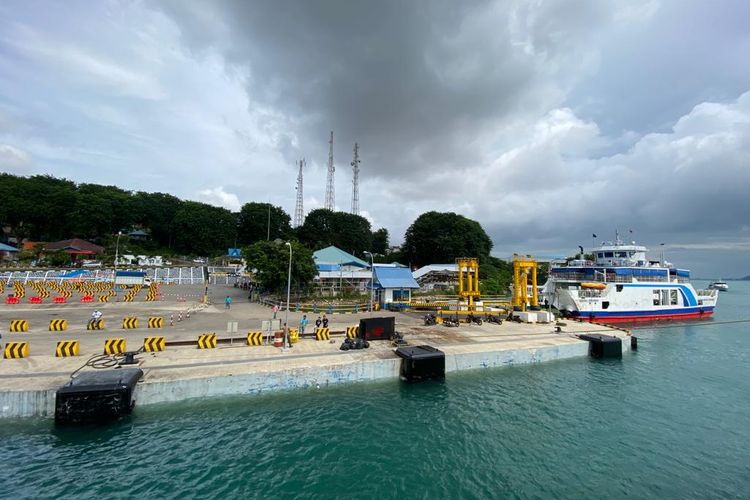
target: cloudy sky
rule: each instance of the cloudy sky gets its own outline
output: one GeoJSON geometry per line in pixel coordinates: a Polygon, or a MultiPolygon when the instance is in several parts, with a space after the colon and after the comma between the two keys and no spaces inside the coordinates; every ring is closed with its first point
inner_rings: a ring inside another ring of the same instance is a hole
{"type": "Polygon", "coordinates": [[[341,210],[350,210],[352,143],[361,144],[360,207],[375,227],[386,227],[397,245],[413,219],[427,210],[454,211],[479,221],[493,238],[496,254],[569,255],[579,244],[591,246],[593,233],[610,240],[616,230],[640,243],[666,250],[667,259],[706,278],[750,275],[750,4],[745,0],[664,0],[340,1],[49,1],[8,1],[0,3],[0,170],[23,175],[46,173],[80,182],[114,184],[127,189],[164,192],[237,210],[246,201],[270,201],[294,213],[296,160],[306,157],[304,210],[323,206],[329,131],[335,133],[336,203],[341,210]]]}

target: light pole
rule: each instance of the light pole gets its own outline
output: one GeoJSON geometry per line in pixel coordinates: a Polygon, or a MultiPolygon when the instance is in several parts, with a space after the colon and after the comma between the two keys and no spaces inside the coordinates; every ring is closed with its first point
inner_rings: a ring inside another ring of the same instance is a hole
{"type": "Polygon", "coordinates": [[[116,254],[114,262],[114,267],[116,272],[117,267],[117,263],[119,255],[119,243],[120,237],[122,233],[123,232],[119,231],[118,232],[116,243],[116,254]]]}
{"type": "Polygon", "coordinates": [[[368,251],[364,251],[365,254],[369,254],[371,258],[371,294],[369,307],[368,309],[371,315],[374,301],[374,257],[372,253],[368,251]]]}
{"type": "Polygon", "coordinates": [[[288,318],[290,303],[290,293],[291,275],[292,253],[292,247],[291,243],[287,241],[285,244],[289,247],[289,263],[288,272],[287,295],[287,299],[285,317],[284,342],[284,350],[287,347],[289,327],[288,322],[288,318]]]}
{"type": "Polygon", "coordinates": [[[117,268],[117,264],[119,257],[119,243],[120,237],[122,233],[123,232],[119,231],[118,232],[116,243],[116,254],[114,262],[114,270],[113,283],[113,287],[116,294],[116,284],[115,286],[117,268]]]}

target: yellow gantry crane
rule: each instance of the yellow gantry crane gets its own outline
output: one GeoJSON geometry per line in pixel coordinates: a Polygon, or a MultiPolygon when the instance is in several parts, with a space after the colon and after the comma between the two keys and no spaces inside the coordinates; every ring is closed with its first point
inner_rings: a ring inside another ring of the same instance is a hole
{"type": "Polygon", "coordinates": [[[530,256],[520,256],[515,253],[513,258],[514,286],[514,293],[512,303],[514,310],[526,311],[527,304],[533,308],[538,308],[537,273],[537,262],[530,256]],[[528,279],[530,273],[531,275],[531,282],[532,290],[530,298],[528,292],[528,279]]]}
{"type": "Polygon", "coordinates": [[[461,300],[465,300],[469,311],[475,311],[474,300],[480,296],[479,287],[479,267],[477,258],[457,258],[456,262],[458,269],[459,277],[458,281],[459,287],[459,296],[461,300]]]}

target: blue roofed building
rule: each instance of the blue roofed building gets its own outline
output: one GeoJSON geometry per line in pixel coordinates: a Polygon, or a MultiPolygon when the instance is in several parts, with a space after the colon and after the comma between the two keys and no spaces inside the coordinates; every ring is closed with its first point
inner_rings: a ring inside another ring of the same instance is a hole
{"type": "Polygon", "coordinates": [[[10,260],[15,259],[19,251],[17,248],[0,242],[0,260],[10,260]]]}
{"type": "Polygon", "coordinates": [[[376,302],[384,306],[393,302],[410,302],[412,290],[419,289],[419,285],[414,278],[409,268],[400,264],[395,263],[393,264],[374,264],[376,302]]]}
{"type": "Polygon", "coordinates": [[[315,284],[324,295],[336,296],[343,292],[353,292],[366,293],[369,287],[372,276],[369,263],[334,246],[330,246],[313,252],[313,258],[319,273],[314,280],[315,284]]]}

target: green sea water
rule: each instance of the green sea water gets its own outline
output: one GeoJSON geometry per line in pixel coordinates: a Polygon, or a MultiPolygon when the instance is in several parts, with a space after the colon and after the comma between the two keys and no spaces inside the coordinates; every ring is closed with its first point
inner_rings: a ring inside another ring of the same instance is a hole
{"type": "Polygon", "coordinates": [[[729,282],[731,290],[722,294],[715,318],[674,328],[638,330],[639,350],[618,360],[596,361],[583,358],[532,366],[492,369],[449,375],[445,382],[409,385],[394,381],[290,392],[280,395],[237,397],[137,408],[132,417],[110,426],[57,429],[49,419],[0,421],[0,457],[3,474],[1,497],[130,498],[604,498],[750,498],[750,323],[717,324],[721,322],[750,318],[750,282],[729,282]]]}

